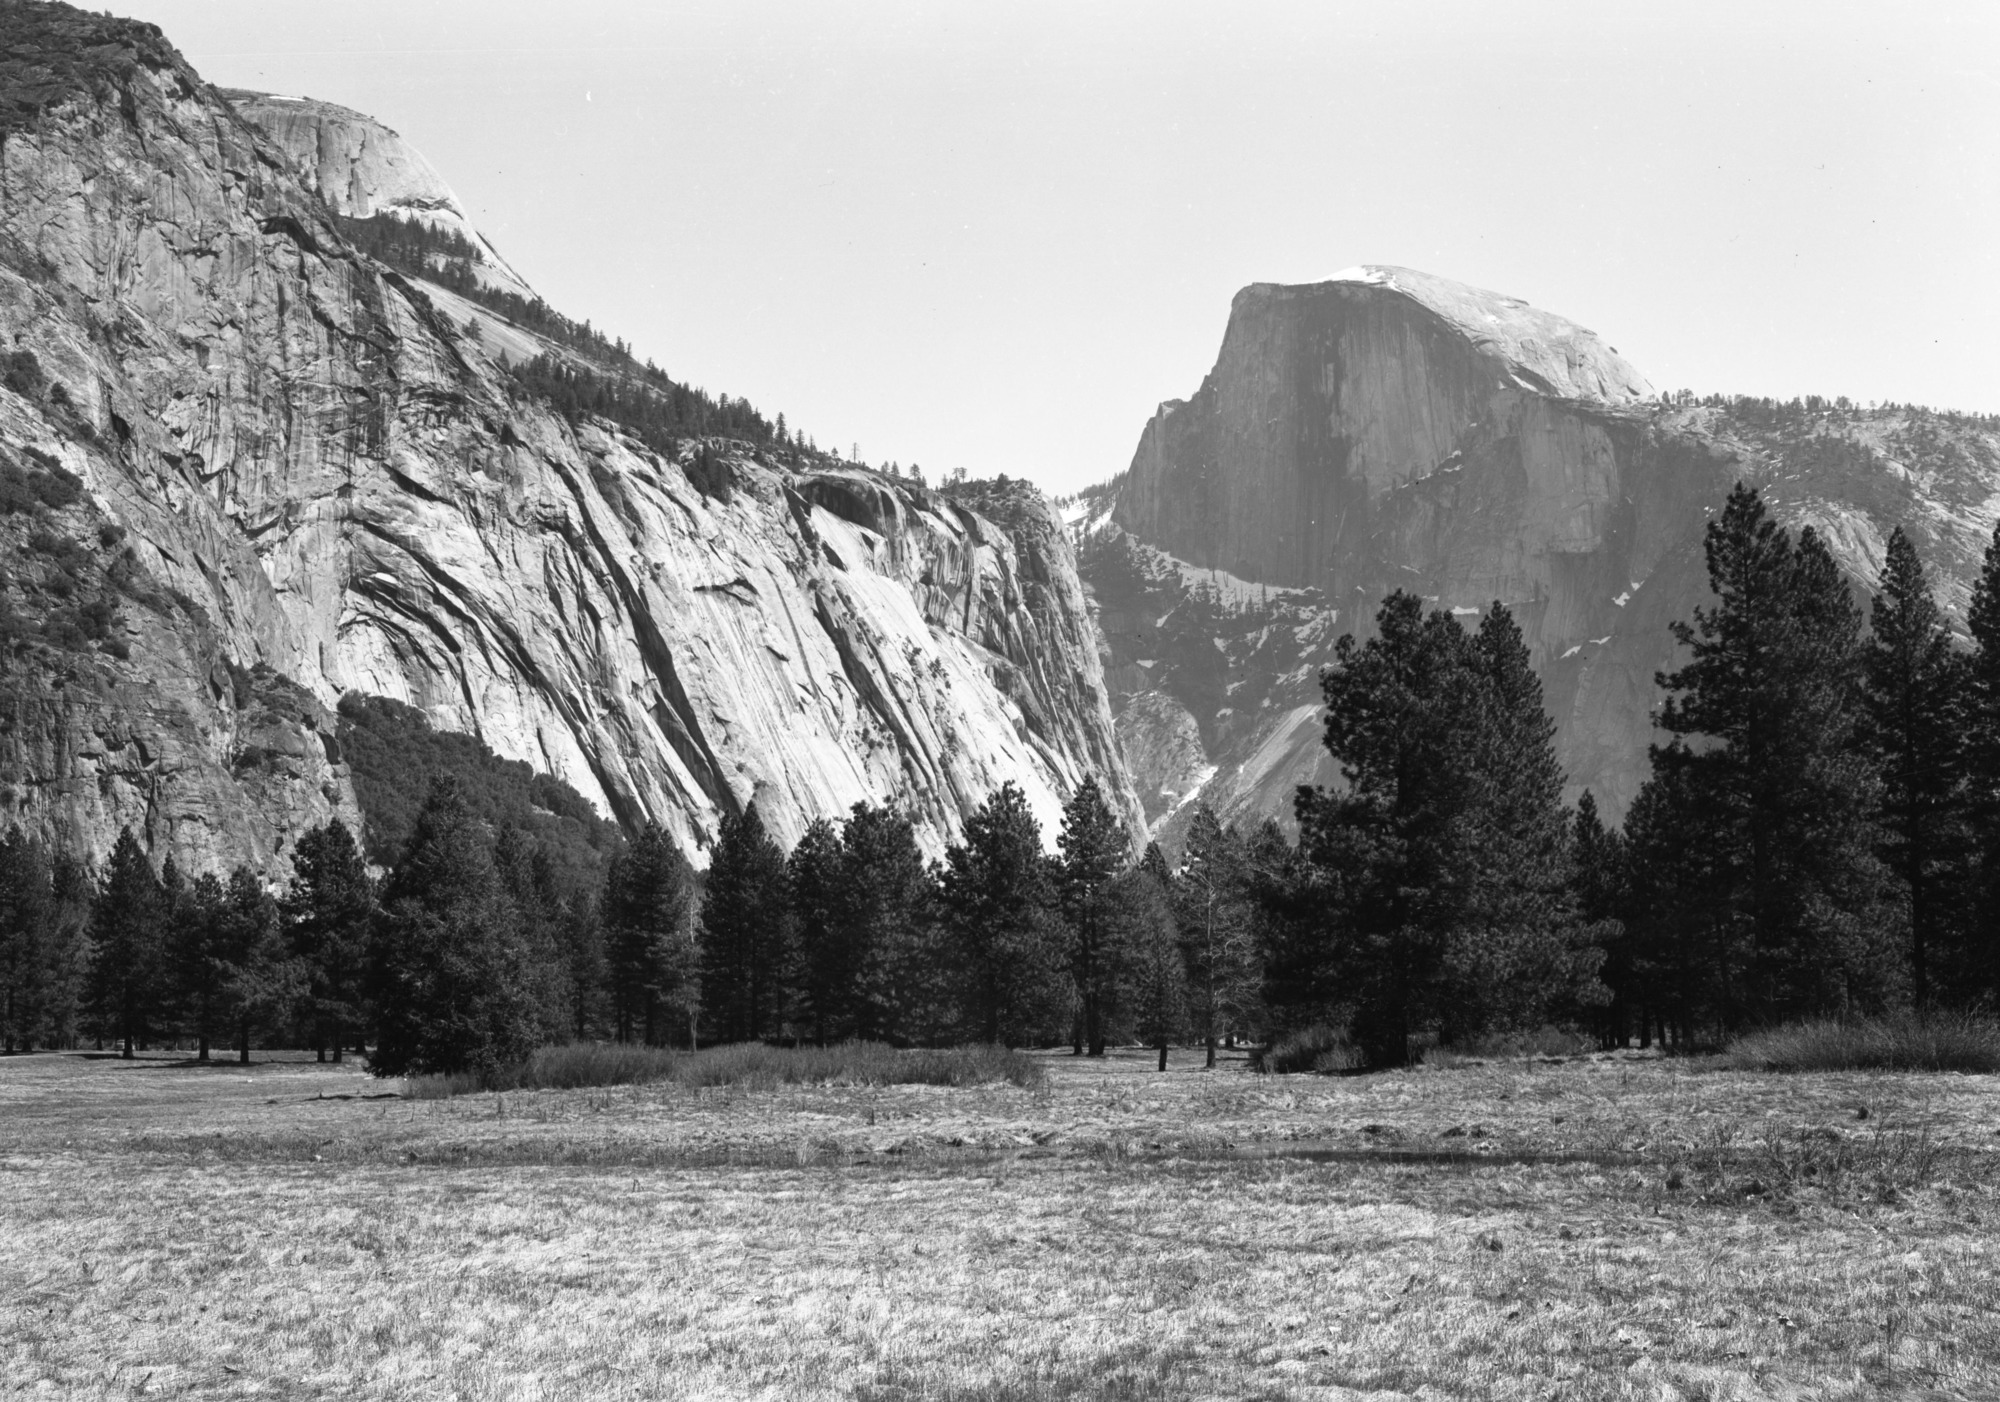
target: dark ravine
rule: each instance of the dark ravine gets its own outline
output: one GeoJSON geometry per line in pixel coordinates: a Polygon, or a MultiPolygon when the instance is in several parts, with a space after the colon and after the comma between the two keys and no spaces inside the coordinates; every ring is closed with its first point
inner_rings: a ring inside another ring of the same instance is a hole
{"type": "Polygon", "coordinates": [[[1,599],[12,622],[0,735],[0,819],[99,857],[125,824],[197,869],[249,862],[282,876],[295,834],[332,815],[358,816],[332,736],[331,707],[347,691],[387,696],[566,781],[628,826],[657,819],[700,862],[720,815],[756,799],[781,842],[863,800],[901,803],[931,853],[959,834],[963,816],[1003,781],[1019,781],[1046,825],[1082,778],[1094,773],[1137,823],[1071,543],[1054,511],[1025,483],[956,501],[909,480],[761,443],[688,438],[666,452],[604,418],[554,413],[508,369],[545,356],[613,382],[637,368],[546,337],[444,287],[356,252],[340,222],[385,212],[464,229],[481,286],[526,294],[424,161],[378,122],[330,105],[211,89],[152,27],[56,6],[9,6],[0,67],[8,78],[0,163],[0,350],[33,365],[0,390],[0,460],[22,472],[46,458],[83,485],[73,504],[0,518],[1,599]],[[50,631],[115,568],[122,580],[98,636],[50,631]],[[38,531],[75,542],[77,584],[31,542],[38,531]]]}
{"type": "Polygon", "coordinates": [[[1497,599],[1514,611],[1534,652],[1574,797],[1587,787],[1612,817],[1623,814],[1646,772],[1656,674],[1674,655],[1668,625],[1707,599],[1702,526],[1737,479],[1760,485],[1785,523],[1822,530],[1858,588],[1872,587],[1889,531],[1902,524],[1936,571],[1946,605],[1960,618],[2000,501],[2000,422],[1907,408],[1690,402],[1662,396],[1596,335],[1518,301],[1398,268],[1363,268],[1308,287],[1251,286],[1237,296],[1216,365],[1191,400],[1165,403],[1145,428],[1129,471],[1083,504],[1085,574],[1100,605],[1124,748],[1155,819],[1197,793],[1230,818],[1288,817],[1295,784],[1332,780],[1319,743],[1317,673],[1340,633],[1367,630],[1382,597],[1400,587],[1470,618],[1497,599]]]}

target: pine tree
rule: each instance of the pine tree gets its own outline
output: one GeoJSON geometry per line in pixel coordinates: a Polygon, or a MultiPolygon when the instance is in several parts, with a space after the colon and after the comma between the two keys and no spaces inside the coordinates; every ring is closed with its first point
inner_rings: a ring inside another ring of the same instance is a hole
{"type": "Polygon", "coordinates": [[[724,817],[707,877],[701,911],[703,1005],[712,1041],[757,1041],[778,1033],[786,1006],[791,920],[785,856],[767,834],[754,801],[740,817],[724,817]]]}
{"type": "Polygon", "coordinates": [[[79,863],[62,856],[52,857],[44,847],[17,828],[0,837],[0,1048],[9,1051],[65,1046],[73,1039],[87,956],[85,930],[89,909],[89,882],[79,863]]]}
{"type": "Polygon", "coordinates": [[[1604,827],[1593,795],[1587,789],[1580,797],[1570,828],[1570,890],[1575,908],[1592,942],[1602,951],[1603,961],[1599,974],[1607,993],[1601,1024],[1605,1046],[1629,1046],[1633,1011],[1638,1002],[1633,965],[1633,950],[1622,918],[1626,904],[1627,880],[1625,843],[1621,833],[1604,827]]]}
{"type": "Polygon", "coordinates": [[[1107,891],[1128,856],[1130,836],[1106,803],[1094,776],[1087,777],[1065,806],[1058,846],[1060,853],[1057,882],[1061,910],[1066,926],[1070,970],[1080,1014],[1074,1036],[1074,1053],[1103,1056],[1106,1044],[1106,1019],[1117,986],[1117,962],[1108,937],[1103,906],[1107,891]]]}
{"type": "Polygon", "coordinates": [[[446,775],[434,781],[404,853],[386,883],[370,974],[379,1020],[378,1046],[369,1068],[376,1075],[489,1072],[524,1058],[533,1048],[538,1030],[535,1005],[525,982],[515,913],[497,875],[485,834],[465,804],[455,780],[446,775]]]}
{"type": "Polygon", "coordinates": [[[1142,1043],[1158,1049],[1158,1071],[1166,1071],[1169,1047],[1186,1035],[1189,1020],[1185,965],[1179,939],[1179,930],[1166,889],[1142,866],[1115,879],[1107,894],[1105,918],[1108,943],[1126,953],[1129,961],[1122,994],[1130,1007],[1133,1030],[1142,1043]]]}
{"type": "Polygon", "coordinates": [[[1398,590],[1377,611],[1377,636],[1361,644],[1350,633],[1336,644],[1335,663],[1321,678],[1327,709],[1324,743],[1349,784],[1345,794],[1302,788],[1296,803],[1303,852],[1330,897],[1319,932],[1319,959],[1335,966],[1355,1005],[1354,1038],[1375,1065],[1402,1065],[1418,1024],[1434,1015],[1450,933],[1460,925],[1474,877],[1459,839],[1478,792],[1475,746],[1481,682],[1466,633],[1449,614],[1438,609],[1425,618],[1420,599],[1398,590]]]}
{"type": "Polygon", "coordinates": [[[1968,996],[2000,997],[2000,526],[1996,526],[1966,617],[1974,645],[1967,689],[1969,716],[1966,738],[1969,779],[1967,802],[1974,843],[1971,904],[1975,913],[1967,964],[1968,996]]]}
{"type": "Polygon", "coordinates": [[[1220,1038],[1235,1028],[1249,1007],[1260,981],[1245,889],[1244,853],[1233,829],[1224,829],[1207,803],[1198,803],[1188,831],[1182,868],[1176,875],[1172,889],[1185,965],[1190,1018],[1205,1049],[1206,1067],[1214,1068],[1220,1038]]]}
{"type": "Polygon", "coordinates": [[[534,1004],[540,1040],[552,1042],[567,1036],[576,1019],[571,1004],[572,981],[559,924],[563,915],[562,881],[547,850],[527,831],[514,826],[503,831],[494,846],[494,867],[514,911],[521,953],[524,988],[534,1004]]]}
{"type": "Polygon", "coordinates": [[[222,896],[219,941],[226,967],[225,996],[241,1065],[250,1063],[253,1035],[259,1030],[274,1028],[300,1003],[307,983],[303,964],[290,958],[278,903],[265,889],[259,876],[245,865],[233,870],[222,896]]]}
{"type": "Polygon", "coordinates": [[[796,939],[794,984],[797,1002],[793,1012],[801,1032],[819,1045],[850,1034],[852,991],[858,976],[858,964],[846,941],[849,933],[841,835],[831,822],[816,818],[806,829],[787,861],[796,939]]]}
{"type": "MultiPolygon", "coordinates": [[[[1716,857],[1714,876],[1726,894],[1723,959],[1747,978],[1724,986],[1755,991],[1755,1015],[1794,1016],[1872,1002],[1882,996],[1884,971],[1867,935],[1872,923],[1869,892],[1878,885],[1869,819],[1874,800],[1869,766],[1855,751],[1859,701],[1859,613],[1824,542],[1808,527],[1795,548],[1753,490],[1739,485],[1707,530],[1706,553],[1716,607],[1695,609],[1694,622],[1673,624],[1674,637],[1692,654],[1685,667],[1657,678],[1668,694],[1658,724],[1676,737],[1707,737],[1700,750],[1679,742],[1652,750],[1655,778],[1673,769],[1675,822],[1697,822],[1716,857]]],[[[1754,1007],[1733,998],[1717,1011],[1728,1026],[1740,1022],[1754,1007]]],[[[1686,899],[1704,905],[1714,891],[1686,892],[1686,899]]]]}
{"type": "Polygon", "coordinates": [[[90,980],[91,1001],[101,1027],[109,1030],[122,1047],[121,1056],[132,1059],[136,1043],[146,1040],[161,994],[166,914],[161,886],[130,827],[122,829],[109,857],[90,923],[93,951],[90,980]]]}
{"type": "Polygon", "coordinates": [[[934,1042],[948,1035],[951,1012],[947,959],[938,942],[935,914],[935,884],[917,846],[913,826],[905,815],[887,807],[856,804],[842,830],[839,906],[844,924],[841,939],[854,979],[848,991],[851,1035],[900,1042],[934,1042]]]}
{"type": "Polygon", "coordinates": [[[305,1017],[311,1029],[318,1058],[324,1060],[330,1045],[333,1060],[338,1063],[350,1036],[359,1040],[366,1022],[362,991],[370,933],[376,916],[374,885],[362,854],[349,829],[337,818],[300,836],[293,850],[293,880],[282,907],[293,956],[301,961],[306,978],[305,1017]]]}
{"type": "Polygon", "coordinates": [[[170,857],[162,886],[168,921],[167,951],[173,990],[179,1003],[182,1024],[197,1040],[197,1061],[209,1062],[213,1035],[227,1027],[230,1001],[229,966],[222,946],[225,893],[221,881],[211,873],[202,873],[192,882],[182,887],[170,857]]]}
{"type": "Polygon", "coordinates": [[[693,936],[693,875],[687,863],[657,823],[650,823],[614,860],[607,875],[603,905],[611,991],[618,1040],[663,1045],[675,1025],[685,1018],[693,1043],[700,993],[698,946],[693,936]]]}
{"type": "Polygon", "coordinates": [[[949,919],[948,933],[964,976],[967,1031],[984,1042],[1015,1044],[1045,1030],[1059,1016],[1061,952],[1052,917],[1056,899],[1048,863],[1042,855],[1039,827],[1020,788],[1009,780],[966,820],[964,842],[948,849],[940,894],[949,919]]]}
{"type": "Polygon", "coordinates": [[[1900,880],[1909,947],[1912,994],[1920,1010],[1931,1003],[1934,959],[1953,941],[1958,875],[1963,861],[1964,834],[1966,700],[1970,669],[1954,648],[1916,550],[1899,526],[1893,531],[1871,613],[1871,635],[1864,654],[1865,705],[1862,741],[1877,762],[1882,781],[1882,856],[1900,880]]]}
{"type": "Polygon", "coordinates": [[[1466,905],[1447,948],[1443,1035],[1449,1041],[1495,1029],[1538,1027],[1554,1016],[1573,1017],[1609,997],[1597,977],[1603,954],[1579,918],[1571,886],[1569,813],[1562,802],[1563,771],[1554,749],[1555,723],[1545,710],[1542,686],[1511,612],[1495,600],[1471,640],[1471,665],[1479,681],[1479,700],[1472,718],[1472,759],[1477,787],[1457,838],[1470,874],[1466,905]]]}

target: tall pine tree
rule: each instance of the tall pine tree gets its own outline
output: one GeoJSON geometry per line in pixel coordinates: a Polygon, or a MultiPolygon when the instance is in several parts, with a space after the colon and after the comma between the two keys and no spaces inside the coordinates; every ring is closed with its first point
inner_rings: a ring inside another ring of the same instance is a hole
{"type": "Polygon", "coordinates": [[[349,829],[337,818],[302,834],[293,850],[293,879],[282,906],[293,957],[301,962],[307,984],[303,1010],[319,1060],[325,1060],[329,1049],[337,1063],[350,1040],[360,1040],[366,1019],[362,995],[369,936],[376,915],[374,886],[361,851],[349,829]]]}
{"type": "Polygon", "coordinates": [[[1864,743],[1878,764],[1882,783],[1882,855],[1900,882],[1904,922],[1908,931],[1912,995],[1919,1009],[1932,1000],[1935,961],[1956,943],[1959,888],[1967,838],[1964,830],[1966,701],[1971,668],[1954,647],[1915,548],[1900,527],[1893,531],[1871,612],[1871,634],[1864,652],[1864,743]]]}
{"type": "Polygon", "coordinates": [[[380,1035],[369,1069],[376,1075],[489,1072],[524,1058],[533,1049],[539,1030],[534,999],[527,982],[515,913],[496,873],[486,835],[461,796],[456,781],[448,775],[435,779],[401,858],[386,883],[372,961],[372,978],[380,1035]]]}
{"type": "Polygon", "coordinates": [[[1970,899],[1973,915],[1966,961],[1967,997],[2000,998],[2000,526],[1996,526],[1966,617],[1975,647],[1969,664],[1967,746],[1969,784],[1968,816],[1972,825],[1974,846],[1970,899]]]}
{"type": "Polygon", "coordinates": [[[167,913],[162,888],[142,848],[129,828],[122,829],[108,859],[91,918],[92,960],[90,975],[91,1002],[100,1028],[120,1043],[122,1057],[133,1058],[136,1045],[145,1041],[162,998],[167,913]]]}
{"type": "Polygon", "coordinates": [[[662,1045],[684,1024],[691,1042],[697,1040],[694,1022],[700,999],[699,950],[693,932],[693,874],[686,861],[657,823],[651,823],[616,856],[607,873],[602,910],[606,929],[607,961],[618,1040],[641,1040],[651,1045],[662,1045]]]}
{"type": "Polygon", "coordinates": [[[787,1006],[787,972],[790,964],[791,916],[785,856],[767,833],[754,801],[738,817],[724,817],[707,876],[700,916],[702,948],[702,998],[711,1041],[756,1041],[778,1034],[787,1006]]]}
{"type": "Polygon", "coordinates": [[[1860,615],[1829,551],[1810,527],[1795,545],[1769,516],[1757,491],[1739,484],[1707,531],[1705,544],[1714,608],[1696,608],[1693,622],[1673,624],[1675,637],[1691,654],[1685,667],[1657,678],[1668,694],[1658,721],[1677,740],[1653,751],[1654,783],[1666,783],[1673,800],[1651,806],[1660,820],[1694,825],[1694,831],[1670,836],[1659,826],[1633,847],[1635,858],[1700,848],[1711,882],[1696,888],[1651,873],[1637,884],[1696,908],[1669,920],[1686,935],[1689,921],[1720,920],[1701,943],[1722,968],[1680,971],[1683,988],[1705,983],[1725,990],[1719,1006],[1682,1010],[1690,1018],[1705,1010],[1727,1028],[1753,1017],[1794,1016],[1875,1005],[1887,992],[1872,892],[1880,888],[1870,822],[1874,801],[1871,767],[1858,752],[1860,615]]]}
{"type": "Polygon", "coordinates": [[[1055,915],[1056,893],[1041,846],[1040,828],[1018,786],[1009,781],[966,820],[964,842],[948,849],[942,881],[942,900],[947,913],[949,937],[963,977],[966,1032],[980,1041],[1016,1045],[1066,1023],[1060,940],[1055,915]]]}
{"type": "Polygon", "coordinates": [[[1105,801],[1094,775],[1086,778],[1065,806],[1058,844],[1057,886],[1078,1010],[1073,1051],[1098,1056],[1104,1055],[1110,1006],[1115,998],[1119,969],[1104,906],[1111,884],[1127,860],[1131,838],[1105,801]]]}

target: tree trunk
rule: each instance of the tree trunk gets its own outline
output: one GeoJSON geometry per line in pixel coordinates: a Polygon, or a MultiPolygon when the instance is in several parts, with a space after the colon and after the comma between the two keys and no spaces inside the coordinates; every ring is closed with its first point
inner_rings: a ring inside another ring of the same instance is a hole
{"type": "Polygon", "coordinates": [[[1206,1050],[1205,1069],[1212,1069],[1216,1066],[1217,1054],[1217,1041],[1212,1024],[1206,1040],[1206,1050]]]}
{"type": "Polygon", "coordinates": [[[197,1060],[202,1063],[207,1063],[210,1059],[210,1044],[207,1031],[203,1029],[198,1038],[198,1053],[197,1060]]]}
{"type": "Polygon", "coordinates": [[[239,1064],[250,1064],[250,1021],[246,1018],[240,1022],[239,1039],[239,1064]]]}
{"type": "Polygon", "coordinates": [[[128,1025],[124,1030],[123,1037],[122,1059],[135,1059],[133,1032],[128,1025]]]}
{"type": "Polygon", "coordinates": [[[1164,1040],[1158,1047],[1158,1063],[1157,1070],[1164,1073],[1167,1069],[1168,1051],[1168,1045],[1164,1040]]]}

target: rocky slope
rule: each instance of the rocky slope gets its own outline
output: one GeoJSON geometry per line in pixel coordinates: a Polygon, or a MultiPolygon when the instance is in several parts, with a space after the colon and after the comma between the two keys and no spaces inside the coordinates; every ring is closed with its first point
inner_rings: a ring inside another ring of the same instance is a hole
{"type": "Polygon", "coordinates": [[[0,392],[0,463],[53,484],[51,463],[83,486],[65,505],[36,500],[5,518],[8,706],[0,736],[0,818],[100,854],[123,823],[198,866],[249,860],[280,871],[296,831],[354,805],[326,711],[348,689],[394,697],[564,779],[628,825],[657,818],[698,860],[719,816],[755,799],[782,840],[862,799],[904,803],[934,852],[999,782],[1016,779],[1047,823],[1076,782],[1094,772],[1135,818],[1070,542],[1049,507],[1022,485],[955,500],[908,481],[759,444],[642,438],[593,414],[557,414],[506,369],[540,354],[581,365],[578,350],[356,253],[334,214],[396,208],[463,219],[447,188],[389,131],[343,110],[277,99],[229,99],[203,83],[154,28],[54,6],[10,4],[0,62],[0,345],[17,369],[0,392]],[[95,608],[80,630],[64,622],[86,594],[95,608]]]}
{"type": "Polygon", "coordinates": [[[1317,673],[1341,632],[1366,631],[1381,597],[1399,586],[1471,618],[1497,598],[1513,609],[1536,655],[1574,795],[1588,787],[1615,817],[1644,780],[1656,671],[1673,663],[1669,624],[1706,599],[1701,529],[1736,479],[1760,484],[1784,521],[1820,527],[1859,587],[1872,586],[1889,530],[1902,523],[1938,572],[1945,602],[1961,613],[2000,504],[2000,422],[1918,410],[1663,397],[1594,334],[1518,301],[1403,269],[1366,267],[1308,287],[1251,286],[1237,296],[1217,363],[1192,400],[1164,403],[1143,432],[1130,470],[1081,508],[1087,578],[1099,602],[1126,752],[1156,821],[1197,787],[1221,813],[1288,816],[1293,786],[1332,779],[1319,744],[1317,673]]]}

